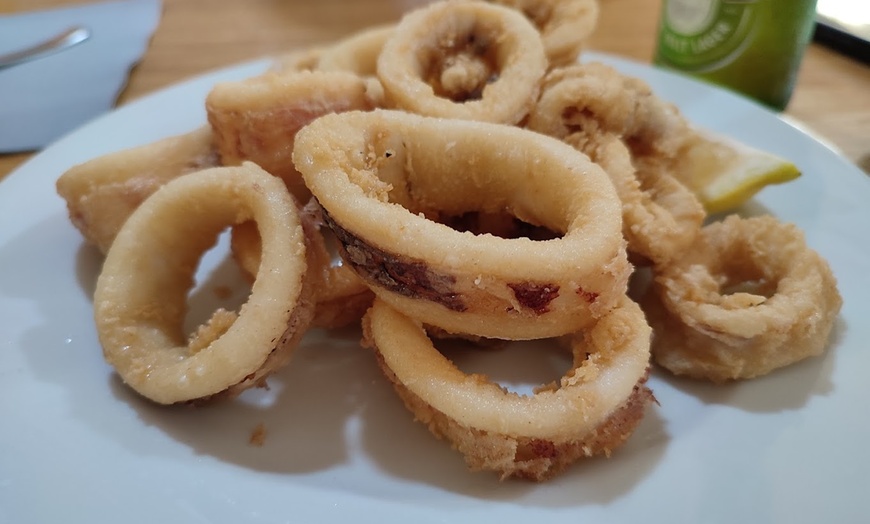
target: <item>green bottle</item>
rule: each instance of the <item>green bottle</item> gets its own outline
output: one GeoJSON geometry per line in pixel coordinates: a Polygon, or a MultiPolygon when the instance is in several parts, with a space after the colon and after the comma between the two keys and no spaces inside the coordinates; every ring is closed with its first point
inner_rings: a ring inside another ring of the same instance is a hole
{"type": "Polygon", "coordinates": [[[745,94],[776,110],[783,110],[790,99],[802,57],[814,29],[816,0],[664,0],[654,63],[663,67],[678,70],[745,94]]]}

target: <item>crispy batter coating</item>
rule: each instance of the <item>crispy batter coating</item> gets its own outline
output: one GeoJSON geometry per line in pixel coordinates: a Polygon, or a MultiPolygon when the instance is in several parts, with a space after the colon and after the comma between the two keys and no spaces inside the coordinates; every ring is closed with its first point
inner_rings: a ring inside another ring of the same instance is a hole
{"type": "MultiPolygon", "coordinates": [[[[759,376],[824,351],[842,303],[830,266],[807,245],[799,229],[771,218],[729,218],[701,229],[705,210],[684,183],[691,166],[705,165],[708,139],[645,83],[599,63],[575,63],[598,18],[598,0],[445,0],[414,10],[397,23],[366,29],[328,45],[285,53],[262,76],[215,85],[205,100],[209,124],[191,133],[100,157],[70,169],[56,181],[73,224],[106,255],[94,297],[95,321],[105,357],[129,387],[156,403],[203,403],[264,385],[267,377],[286,364],[309,327],[334,329],[361,322],[363,347],[371,348],[379,366],[415,419],[459,452],[471,470],[538,481],[550,479],[584,457],[609,456],[630,437],[655,399],[646,385],[651,357],[672,373],[718,382],[759,376]],[[572,366],[561,379],[520,396],[480,375],[465,375],[435,348],[432,339],[461,338],[483,348],[521,339],[548,339],[571,346],[572,366]],[[248,301],[237,311],[218,310],[191,334],[183,333],[187,298],[201,256],[227,227],[233,228],[231,250],[252,284],[248,301]],[[626,296],[632,261],[649,266],[654,279],[640,307],[626,296]]],[[[256,427],[249,441],[261,446],[266,430],[256,427]]]]}
{"type": "Polygon", "coordinates": [[[631,268],[625,253],[619,199],[606,174],[583,154],[557,140],[511,126],[418,116],[389,110],[328,115],[310,124],[297,135],[294,160],[310,189],[325,210],[324,218],[341,243],[341,255],[380,298],[412,316],[450,332],[506,339],[528,339],[573,333],[609,311],[625,292],[631,268]],[[562,235],[555,239],[506,238],[458,231],[427,217],[456,216],[475,211],[506,212],[529,223],[541,225],[562,235]]]}
{"type": "Polygon", "coordinates": [[[535,26],[540,32],[550,67],[572,64],[576,61],[588,39],[596,29],[599,13],[599,4],[597,0],[488,0],[496,3],[520,10],[535,26]]]}
{"type": "Polygon", "coordinates": [[[103,155],[73,167],[61,175],[56,182],[56,191],[66,202],[71,222],[82,234],[86,241],[94,245],[103,253],[107,252],[120,228],[131,214],[144,200],[165,183],[184,174],[218,165],[218,156],[214,146],[211,130],[206,125],[192,132],[159,140],[153,143],[103,155]]]}
{"type": "Polygon", "coordinates": [[[607,456],[626,441],[642,418],[653,397],[645,385],[649,360],[650,329],[639,306],[625,298],[618,307],[590,328],[571,337],[574,364],[557,385],[539,389],[533,396],[523,396],[508,391],[480,375],[466,375],[436,350],[421,324],[403,315],[378,299],[363,319],[363,345],[373,349],[384,372],[407,407],[436,437],[445,439],[462,454],[471,470],[495,471],[502,479],[517,477],[539,481],[551,478],[579,459],[600,455],[607,456]]]}
{"type": "Polygon", "coordinates": [[[705,217],[704,208],[696,196],[673,176],[672,157],[690,134],[684,120],[674,108],[655,97],[647,85],[636,79],[625,76],[602,64],[591,63],[555,69],[547,75],[540,98],[527,123],[528,128],[563,140],[581,150],[602,166],[614,183],[623,206],[623,232],[635,262],[647,264],[666,264],[692,242],[697,235],[705,217]]]}
{"type": "Polygon", "coordinates": [[[648,84],[640,79],[621,73],[608,65],[596,61],[556,68],[548,73],[543,82],[542,91],[557,90],[560,84],[571,86],[579,92],[573,101],[570,97],[570,91],[556,99],[552,107],[545,106],[534,116],[538,121],[533,127],[537,130],[558,138],[563,138],[582,129],[587,122],[594,121],[602,131],[614,134],[626,141],[634,157],[653,156],[663,159],[673,159],[696,134],[677,107],[656,95],[648,84]]]}
{"type": "Polygon", "coordinates": [[[722,221],[706,226],[698,240],[680,259],[667,266],[656,268],[654,282],[643,304],[654,330],[653,354],[656,362],[673,373],[717,382],[761,376],[779,368],[823,352],[842,303],[834,277],[826,261],[806,245],[803,234],[797,227],[767,216],[744,219],[733,214],[722,221]]]}
{"type": "Polygon", "coordinates": [[[493,4],[447,0],[434,3],[405,15],[386,42],[378,59],[377,74],[384,88],[387,106],[423,115],[511,124],[517,123],[527,115],[539,93],[540,82],[547,68],[547,61],[539,33],[527,19],[515,10],[493,4]]]}
{"type": "Polygon", "coordinates": [[[251,163],[238,167],[218,167],[182,176],[164,185],[135,210],[119,232],[104,261],[94,295],[95,321],[105,357],[129,387],[155,402],[165,404],[234,396],[247,388],[261,384],[269,374],[286,364],[313,316],[312,289],[304,230],[294,200],[280,181],[251,163]],[[262,261],[248,299],[238,313],[220,310],[187,341],[183,331],[188,295],[200,257],[215,243],[218,235],[227,226],[250,219],[255,220],[263,233],[262,261]]]}
{"type": "Polygon", "coordinates": [[[353,34],[329,47],[322,53],[316,65],[317,70],[328,71],[342,71],[351,72],[364,77],[374,77],[377,73],[377,60],[387,40],[395,34],[395,24],[389,24],[365,29],[357,33],[353,34]]]}
{"type": "Polygon", "coordinates": [[[274,57],[267,73],[282,74],[304,71],[312,71],[318,68],[319,62],[327,47],[318,47],[299,49],[287,52],[274,57]]]}
{"type": "Polygon", "coordinates": [[[589,139],[585,133],[575,133],[565,140],[587,154],[607,172],[616,189],[622,203],[623,221],[623,235],[628,243],[628,249],[634,263],[640,265],[666,265],[692,243],[699,233],[706,214],[701,204],[694,194],[667,172],[667,167],[653,158],[646,158],[633,161],[629,150],[623,141],[608,133],[594,134],[589,139]]]}
{"type": "Polygon", "coordinates": [[[291,158],[294,138],[299,129],[318,117],[326,114],[351,110],[369,110],[376,107],[368,92],[368,83],[356,74],[346,72],[293,71],[285,73],[270,72],[241,81],[217,83],[205,98],[208,119],[214,133],[216,145],[223,165],[235,165],[251,160],[270,173],[281,178],[300,202],[306,202],[311,195],[294,166],[291,158]]]}
{"type": "MultiPolygon", "coordinates": [[[[302,209],[301,218],[310,240],[309,248],[313,262],[309,270],[315,280],[315,289],[316,311],[310,326],[319,328],[334,329],[344,327],[359,321],[372,302],[374,295],[353,270],[342,262],[335,252],[327,244],[335,241],[330,230],[324,226],[319,206],[313,201],[302,209]]],[[[251,279],[255,278],[261,262],[261,242],[255,221],[249,221],[233,227],[231,241],[232,254],[245,274],[251,279]]]]}

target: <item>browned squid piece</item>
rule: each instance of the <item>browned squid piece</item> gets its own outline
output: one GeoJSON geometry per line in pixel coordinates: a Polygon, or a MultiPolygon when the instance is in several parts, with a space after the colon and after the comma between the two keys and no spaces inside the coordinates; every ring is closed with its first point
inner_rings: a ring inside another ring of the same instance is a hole
{"type": "Polygon", "coordinates": [[[450,332],[505,339],[541,338],[574,332],[610,311],[625,292],[630,271],[622,236],[620,202],[605,172],[577,150],[557,140],[516,127],[463,120],[426,117],[398,111],[378,110],[325,115],[298,133],[293,158],[324,213],[324,219],[339,240],[342,259],[356,271],[380,299],[411,316],[450,332]],[[509,238],[456,230],[442,223],[442,217],[457,217],[469,212],[504,213],[558,233],[557,237],[539,241],[528,237],[509,238]]]}

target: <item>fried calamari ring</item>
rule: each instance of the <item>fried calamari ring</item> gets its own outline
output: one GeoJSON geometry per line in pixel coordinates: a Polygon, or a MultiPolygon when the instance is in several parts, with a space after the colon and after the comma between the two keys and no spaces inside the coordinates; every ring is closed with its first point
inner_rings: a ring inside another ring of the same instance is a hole
{"type": "Polygon", "coordinates": [[[636,262],[665,264],[694,241],[706,216],[703,206],[694,193],[672,176],[667,158],[663,159],[655,155],[639,156],[632,153],[627,144],[640,139],[647,140],[645,127],[632,119],[648,119],[648,113],[638,109],[639,104],[623,86],[631,80],[600,64],[588,64],[555,70],[549,74],[539,100],[527,123],[528,128],[561,139],[583,151],[604,168],[617,189],[623,208],[623,232],[636,262]]]}
{"type": "Polygon", "coordinates": [[[211,130],[206,126],[192,132],[159,140],[153,143],[103,155],[73,167],[60,176],[56,183],[56,191],[66,202],[71,222],[82,234],[86,241],[96,246],[102,252],[106,254],[118,231],[129,216],[145,199],[165,183],[186,173],[217,165],[219,160],[213,142],[211,130]]]}
{"type": "Polygon", "coordinates": [[[627,145],[613,135],[604,133],[589,139],[580,132],[564,139],[600,165],[610,177],[622,202],[623,220],[623,233],[628,243],[628,249],[635,263],[643,265],[664,265],[680,255],[700,233],[705,215],[703,207],[693,193],[666,172],[666,168],[651,159],[639,163],[639,169],[634,166],[627,145]]]}
{"type": "MultiPolygon", "coordinates": [[[[316,307],[311,327],[334,329],[344,327],[359,320],[371,304],[374,295],[352,269],[335,258],[327,245],[326,236],[332,236],[328,228],[324,228],[319,207],[314,200],[303,208],[301,216],[304,224],[311,231],[309,248],[314,262],[309,269],[314,279],[316,307]]],[[[243,271],[250,278],[254,279],[260,264],[261,242],[255,222],[246,222],[232,228],[231,247],[233,255],[243,271]]]]}
{"type": "Polygon", "coordinates": [[[251,163],[242,166],[213,168],[182,176],[161,187],[130,216],[111,246],[98,279],[94,297],[96,325],[105,356],[127,385],[154,402],[166,404],[239,394],[244,389],[261,384],[268,374],[285,364],[307,327],[313,314],[310,281],[307,277],[306,240],[295,203],[282,182],[251,163]],[[214,244],[219,233],[227,226],[249,220],[255,220],[263,236],[262,261],[248,299],[238,313],[220,310],[187,342],[183,332],[188,293],[201,255],[214,244]]]}
{"type": "Polygon", "coordinates": [[[649,361],[650,329],[640,308],[624,296],[619,305],[590,328],[571,337],[573,365],[556,386],[541,389],[530,397],[510,392],[479,375],[466,375],[434,347],[422,325],[377,299],[364,318],[363,345],[374,349],[381,367],[408,408],[437,437],[447,439],[463,456],[471,469],[496,471],[503,478],[516,476],[540,481],[553,476],[578,459],[598,455],[608,455],[629,437],[643,416],[652,395],[644,385],[649,361]]]}
{"type": "Polygon", "coordinates": [[[535,25],[541,34],[546,54],[551,67],[570,64],[576,61],[585,43],[595,30],[599,15],[599,5],[597,0],[487,0],[519,10],[535,25]]]}
{"type": "Polygon", "coordinates": [[[423,115],[513,124],[519,122],[529,111],[536,100],[547,63],[539,33],[523,15],[509,8],[478,2],[441,1],[411,12],[402,19],[384,46],[378,59],[377,70],[389,106],[423,115]]]}
{"type": "Polygon", "coordinates": [[[321,55],[316,65],[315,69],[319,71],[340,71],[352,73],[362,77],[366,84],[367,96],[373,107],[384,107],[386,103],[383,87],[376,76],[377,62],[378,57],[387,39],[394,34],[395,25],[385,25],[365,29],[346,38],[325,50],[321,55]]]}
{"type": "Polygon", "coordinates": [[[283,179],[297,199],[304,203],[311,196],[292,163],[293,139],[297,131],[312,120],[325,114],[350,110],[369,110],[376,107],[368,95],[367,82],[355,74],[343,72],[294,71],[286,74],[269,73],[239,81],[217,83],[207,96],[206,105],[209,123],[214,131],[216,143],[223,165],[237,165],[246,160],[254,162],[270,173],[283,179]]]}
{"type": "Polygon", "coordinates": [[[648,84],[637,78],[625,75],[605,64],[593,62],[557,68],[549,72],[543,81],[541,97],[528,125],[538,131],[560,139],[578,131],[589,121],[595,121],[602,131],[614,134],[625,141],[631,150],[633,157],[650,156],[670,160],[675,159],[689,140],[698,136],[676,107],[656,96],[648,84]],[[549,90],[551,101],[542,100],[549,90]]]}
{"type": "Polygon", "coordinates": [[[327,48],[323,47],[316,47],[291,51],[274,58],[272,63],[266,73],[285,74],[303,71],[312,71],[317,69],[320,60],[327,48]]]}
{"type": "Polygon", "coordinates": [[[378,58],[386,42],[395,33],[395,25],[390,24],[381,26],[372,27],[351,35],[325,50],[319,58],[316,68],[323,71],[341,71],[352,72],[362,76],[376,76],[378,58]]]}
{"type": "Polygon", "coordinates": [[[583,154],[557,140],[515,127],[481,122],[432,118],[391,110],[325,115],[299,131],[293,160],[324,210],[324,218],[341,242],[341,254],[380,298],[406,314],[447,331],[493,338],[522,339],[551,337],[576,331],[611,310],[625,291],[630,272],[621,231],[620,203],[606,174],[583,154]],[[425,217],[456,217],[472,211],[510,214],[530,224],[543,226],[564,236],[544,241],[461,232],[425,217]]]}
{"type": "Polygon", "coordinates": [[[802,232],[796,227],[768,216],[743,219],[733,215],[720,222],[705,226],[697,244],[684,257],[667,266],[657,269],[653,285],[643,304],[655,332],[652,349],[655,360],[673,373],[718,382],[756,377],[823,352],[842,302],[836,286],[836,281],[826,261],[806,245],[802,232]]]}

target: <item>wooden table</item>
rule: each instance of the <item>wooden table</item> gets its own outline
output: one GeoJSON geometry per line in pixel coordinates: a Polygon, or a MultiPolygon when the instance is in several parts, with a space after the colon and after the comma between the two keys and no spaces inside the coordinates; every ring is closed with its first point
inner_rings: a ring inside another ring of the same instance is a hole
{"type": "MultiPolygon", "coordinates": [[[[330,41],[367,26],[396,20],[407,10],[427,2],[423,0],[318,0],[314,2],[299,0],[163,0],[163,17],[141,62],[131,73],[128,85],[117,101],[120,105],[196,74],[262,56],[330,41]]],[[[837,148],[850,160],[870,166],[870,68],[817,45],[811,45],[805,57],[792,101],[786,113],[837,148]]],[[[590,44],[592,49],[646,61],[652,56],[661,0],[600,0],[602,12],[598,28],[590,44]]],[[[82,0],[0,0],[0,14],[77,4],[82,0]]],[[[31,154],[0,155],[0,180],[26,160],[31,154]]]]}

